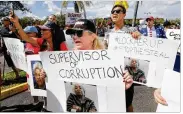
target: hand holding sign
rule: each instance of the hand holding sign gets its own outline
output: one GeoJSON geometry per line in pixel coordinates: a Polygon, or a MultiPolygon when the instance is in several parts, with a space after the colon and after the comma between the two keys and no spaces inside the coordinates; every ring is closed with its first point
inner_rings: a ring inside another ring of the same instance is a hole
{"type": "Polygon", "coordinates": [[[123,82],[125,82],[125,88],[126,90],[130,88],[133,83],[133,81],[132,77],[126,69],[124,72],[123,82]]]}

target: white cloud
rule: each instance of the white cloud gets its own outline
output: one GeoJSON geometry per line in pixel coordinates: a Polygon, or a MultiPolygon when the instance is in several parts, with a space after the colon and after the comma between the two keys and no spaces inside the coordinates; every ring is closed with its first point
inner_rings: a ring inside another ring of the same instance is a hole
{"type": "Polygon", "coordinates": [[[29,1],[21,1],[21,3],[26,4],[30,6],[31,5],[33,5],[37,2],[32,0],[31,0],[29,1]]]}
{"type": "Polygon", "coordinates": [[[40,17],[29,12],[23,12],[19,10],[17,10],[15,11],[16,15],[20,18],[27,17],[31,17],[35,19],[43,19],[41,18],[40,17]]]}
{"type": "Polygon", "coordinates": [[[53,2],[54,1],[44,1],[44,5],[45,3],[48,7],[48,11],[53,13],[57,13],[61,11],[61,8],[57,7],[53,2]]]}
{"type": "MultiPolygon", "coordinates": [[[[170,0],[168,1],[143,1],[141,5],[141,1],[139,4],[138,13],[137,18],[145,18],[149,15],[145,14],[146,13],[150,12],[152,16],[162,18],[180,18],[180,1],[175,0],[175,1],[170,0]]],[[[112,8],[114,1],[95,1],[94,3],[93,1],[93,6],[89,7],[86,7],[87,17],[94,18],[96,17],[101,18],[108,17],[110,16],[110,12],[112,8]]],[[[129,9],[128,7],[126,18],[133,18],[135,5],[135,1],[128,1],[129,5],[129,9]]]]}

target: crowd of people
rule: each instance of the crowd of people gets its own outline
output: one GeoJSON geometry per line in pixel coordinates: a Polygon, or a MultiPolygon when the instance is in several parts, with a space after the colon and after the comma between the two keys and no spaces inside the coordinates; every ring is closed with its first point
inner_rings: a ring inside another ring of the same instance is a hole
{"type": "MultiPolygon", "coordinates": [[[[111,11],[111,18],[112,22],[104,26],[101,22],[96,26],[94,23],[86,19],[80,19],[73,25],[65,25],[66,32],[57,24],[56,15],[50,15],[47,21],[44,25],[34,25],[28,26],[23,29],[21,25],[17,16],[12,17],[12,13],[11,11],[10,16],[2,19],[3,25],[0,32],[3,37],[11,37],[20,39],[24,43],[26,55],[38,54],[38,52],[49,51],[65,51],[69,50],[66,41],[65,35],[71,35],[74,43],[74,47],[73,50],[95,50],[106,49],[108,48],[109,40],[108,33],[111,32],[123,33],[127,33],[131,34],[134,39],[138,39],[142,35],[151,37],[162,38],[166,38],[166,29],[170,27],[169,23],[167,21],[164,25],[164,27],[159,25],[157,26],[154,25],[154,18],[151,16],[146,19],[147,25],[144,27],[138,28],[140,27],[131,27],[125,26],[124,21],[126,14],[126,8],[121,5],[114,5],[111,11]],[[97,37],[104,37],[104,42],[101,42],[97,37]]],[[[133,82],[133,73],[127,67],[125,72],[123,76],[125,85],[126,93],[126,108],[127,112],[133,112],[133,108],[132,104],[134,93],[134,86],[132,86],[133,82]]],[[[18,76],[18,72],[13,63],[10,56],[7,51],[7,49],[3,49],[3,53],[8,64],[15,72],[18,76]],[[11,62],[10,65],[8,62],[11,62]]],[[[165,104],[163,99],[160,94],[160,89],[156,90],[154,95],[157,102],[160,103],[165,104]]],[[[180,72],[180,54],[177,54],[177,57],[175,65],[174,70],[180,72]]],[[[76,106],[69,106],[66,110],[71,111],[69,107],[73,107],[78,111],[82,111],[76,106]]],[[[75,94],[76,95],[70,95],[69,99],[70,98],[79,96],[75,94]]],[[[75,92],[79,88],[77,84],[75,87],[75,92]]],[[[91,110],[96,111],[95,107],[91,110]]],[[[3,42],[3,47],[6,48],[6,47],[3,42]]],[[[92,111],[88,109],[87,111],[92,111]]],[[[37,102],[37,100],[34,101],[37,102]]]]}

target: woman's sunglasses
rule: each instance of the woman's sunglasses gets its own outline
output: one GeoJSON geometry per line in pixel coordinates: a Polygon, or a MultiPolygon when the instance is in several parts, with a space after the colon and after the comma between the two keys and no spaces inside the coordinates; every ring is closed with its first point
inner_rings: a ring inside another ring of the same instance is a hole
{"type": "Polygon", "coordinates": [[[73,32],[71,36],[72,37],[76,35],[78,36],[76,37],[82,37],[83,35],[83,30],[77,30],[73,31],[73,32]]]}
{"type": "Polygon", "coordinates": [[[88,30],[76,30],[74,31],[73,32],[71,36],[73,39],[73,36],[77,35],[77,37],[82,37],[83,36],[83,32],[86,31],[90,34],[94,33],[88,30]]]}
{"type": "Polygon", "coordinates": [[[110,14],[114,14],[116,12],[118,15],[121,11],[122,13],[122,10],[114,10],[110,12],[112,13],[110,14]]]}

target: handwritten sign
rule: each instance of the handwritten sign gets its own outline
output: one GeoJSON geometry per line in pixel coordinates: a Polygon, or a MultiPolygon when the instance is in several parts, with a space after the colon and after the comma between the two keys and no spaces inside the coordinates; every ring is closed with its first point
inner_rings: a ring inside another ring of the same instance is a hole
{"type": "Polygon", "coordinates": [[[104,82],[108,83],[112,83],[111,79],[112,80],[121,80],[124,68],[123,58],[118,56],[119,57],[116,57],[112,56],[116,53],[112,53],[112,51],[101,50],[99,51],[77,51],[57,52],[41,52],[40,55],[43,65],[44,68],[48,75],[48,79],[48,80],[53,78],[62,80],[67,81],[76,81],[76,80],[81,83],[94,84],[101,84],[101,79],[104,85],[105,84],[104,82]],[[49,78],[50,74],[52,78],[49,78]],[[119,61],[115,60],[118,58],[119,61]]]}
{"type": "Polygon", "coordinates": [[[6,46],[8,51],[9,52],[14,64],[16,67],[25,71],[27,71],[27,65],[24,49],[24,44],[18,39],[13,38],[9,38],[5,37],[4,40],[6,46]]]}
{"type": "Polygon", "coordinates": [[[164,106],[160,104],[159,103],[156,111],[157,112],[180,112],[181,106],[181,95],[180,97],[181,93],[181,86],[180,81],[181,83],[180,73],[167,69],[166,69],[164,73],[164,74],[161,90],[161,95],[166,101],[168,105],[169,106],[164,106]]]}
{"type": "Polygon", "coordinates": [[[162,80],[163,72],[164,68],[166,68],[173,69],[177,52],[177,51],[179,44],[178,42],[173,42],[172,40],[164,39],[157,38],[147,37],[142,36],[141,38],[137,40],[133,38],[132,37],[130,34],[122,33],[109,33],[109,45],[108,49],[111,50],[120,50],[120,53],[122,53],[127,57],[135,58],[137,59],[146,60],[150,61],[149,72],[147,78],[152,80],[148,80],[147,86],[158,88],[156,87],[160,87],[162,80]],[[155,64],[153,63],[151,62],[155,62],[155,64]],[[152,70],[153,68],[153,72],[152,70]]]}
{"type": "Polygon", "coordinates": [[[65,21],[66,25],[75,24],[75,23],[77,20],[82,18],[82,13],[67,13],[66,16],[66,20],[65,21]]]}
{"type": "Polygon", "coordinates": [[[47,88],[48,94],[47,99],[48,97],[48,110],[50,110],[56,112],[67,112],[66,109],[66,93],[65,88],[64,81],[71,82],[101,86],[105,86],[109,89],[102,88],[98,88],[97,86],[99,106],[99,111],[97,112],[125,112],[126,110],[125,95],[125,86],[122,80],[123,80],[122,77],[124,69],[124,56],[118,52],[119,56],[113,56],[117,54],[118,53],[112,52],[114,51],[100,50],[96,50],[98,51],[92,50],[84,50],[82,51],[69,51],[65,52],[63,51],[47,52],[43,52],[39,53],[43,66],[44,70],[45,70],[48,77],[48,84],[47,88]],[[117,97],[120,99],[114,101],[113,98],[112,94],[115,94],[116,99],[117,97]],[[55,88],[59,86],[59,90],[55,88]],[[102,104],[106,104],[106,101],[108,105],[104,105],[102,104]],[[105,91],[108,90],[110,91],[105,91]],[[54,102],[57,101],[56,103],[54,102]]]}
{"type": "Polygon", "coordinates": [[[28,72],[27,72],[29,76],[28,80],[29,82],[31,94],[33,96],[42,96],[46,97],[47,95],[46,88],[46,84],[45,79],[46,77],[41,75],[41,71],[43,68],[41,63],[40,56],[38,55],[28,55],[27,58],[28,72]],[[37,77],[36,75],[38,75],[38,79],[37,77]]]}
{"type": "Polygon", "coordinates": [[[171,40],[155,38],[150,37],[146,37],[142,36],[140,39],[136,40],[129,34],[117,33],[110,33],[109,36],[109,45],[108,49],[117,50],[121,50],[121,53],[128,57],[134,57],[146,60],[157,61],[161,62],[163,64],[168,68],[173,69],[174,64],[177,51],[179,44],[178,42],[172,42],[171,40]]]}
{"type": "MultiPolygon", "coordinates": [[[[178,41],[180,44],[181,38],[180,30],[178,29],[167,29],[166,34],[166,36],[168,39],[178,41]]],[[[182,52],[180,50],[180,46],[179,44],[178,52],[182,52]]]]}

